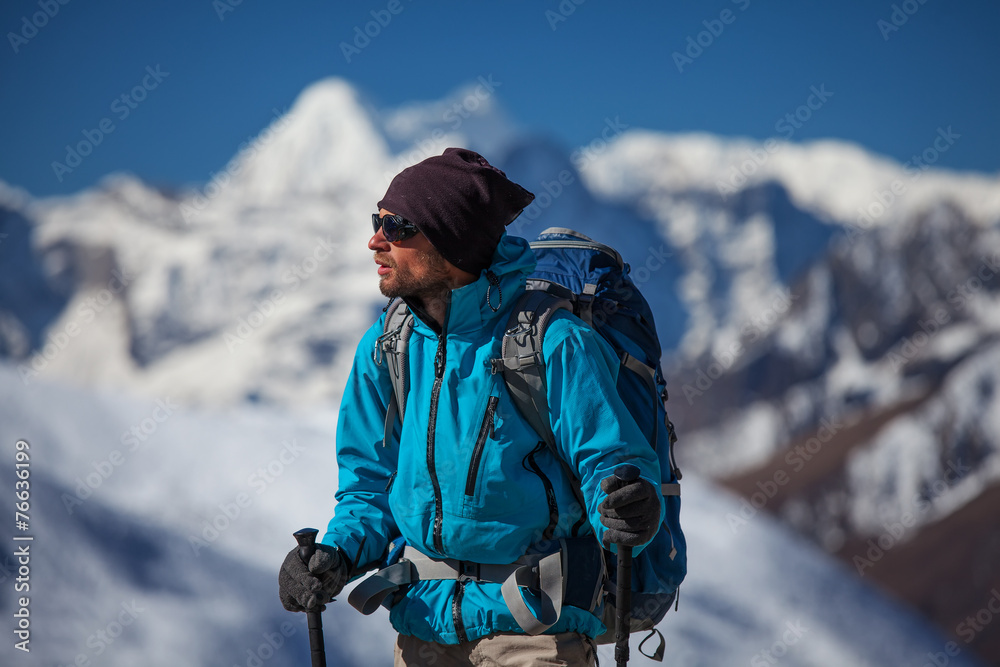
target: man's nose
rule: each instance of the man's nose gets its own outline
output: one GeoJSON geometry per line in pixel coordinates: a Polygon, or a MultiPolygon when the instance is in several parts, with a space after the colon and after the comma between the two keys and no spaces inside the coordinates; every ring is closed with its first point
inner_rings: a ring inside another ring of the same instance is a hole
{"type": "Polygon", "coordinates": [[[390,244],[385,238],[382,228],[380,227],[370,239],[368,243],[368,249],[373,250],[386,250],[389,248],[390,244]]]}

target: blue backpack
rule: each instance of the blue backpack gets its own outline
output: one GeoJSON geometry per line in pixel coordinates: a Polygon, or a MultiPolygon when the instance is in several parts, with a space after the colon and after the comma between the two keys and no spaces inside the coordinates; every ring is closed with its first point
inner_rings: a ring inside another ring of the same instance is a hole
{"type": "MultiPolygon", "coordinates": [[[[538,263],[528,280],[528,290],[513,309],[502,343],[502,359],[495,362],[523,416],[555,451],[555,443],[548,418],[543,365],[523,361],[541,358],[542,341],[549,318],[559,309],[568,309],[593,328],[612,345],[621,362],[618,384],[619,395],[659,456],[666,507],[665,519],[653,542],[634,559],[632,571],[631,632],[653,629],[676,599],[678,588],[686,573],[686,541],[679,522],[681,473],[672,454],[677,435],[664,407],[668,394],[660,363],[661,350],[650,307],[629,275],[630,268],[617,251],[571,229],[548,227],[531,245],[538,263]]],[[[613,643],[614,614],[617,571],[612,553],[606,551],[607,573],[604,621],[609,631],[597,639],[598,643],[613,643]]],[[[653,658],[662,658],[663,638],[653,658]]],[[[576,479],[567,463],[563,465],[572,479],[576,479]]]]}
{"type": "MultiPolygon", "coordinates": [[[[672,454],[676,436],[665,409],[667,391],[660,364],[661,350],[650,307],[629,275],[630,269],[617,251],[571,229],[548,227],[531,245],[537,260],[536,270],[528,277],[527,289],[511,311],[501,343],[501,357],[493,360],[493,372],[500,372],[519,412],[554,452],[574,486],[579,504],[585,507],[578,479],[570,466],[558,454],[550,423],[541,346],[550,317],[560,309],[569,310],[601,334],[614,349],[622,363],[617,385],[621,398],[659,456],[662,490],[668,511],[655,539],[633,560],[631,594],[631,632],[651,631],[642,643],[656,634],[655,627],[674,603],[687,568],[686,541],[679,522],[681,473],[672,454]]],[[[395,395],[386,416],[385,440],[389,441],[397,414],[402,417],[407,393],[408,341],[413,325],[412,315],[401,299],[394,299],[387,307],[384,342],[380,339],[380,350],[388,360],[395,395]]],[[[609,630],[595,640],[599,643],[614,643],[617,573],[614,555],[605,550],[604,623],[609,630]]],[[[661,661],[665,643],[661,634],[658,648],[649,657],[661,661]]]]}

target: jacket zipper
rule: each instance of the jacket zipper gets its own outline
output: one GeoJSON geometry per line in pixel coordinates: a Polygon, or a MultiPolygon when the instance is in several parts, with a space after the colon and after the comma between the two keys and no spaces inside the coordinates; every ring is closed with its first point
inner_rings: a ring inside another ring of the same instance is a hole
{"type": "Polygon", "coordinates": [[[542,540],[551,540],[559,520],[558,506],[554,490],[550,480],[542,471],[535,460],[535,455],[547,447],[546,442],[542,441],[524,458],[523,465],[527,470],[530,465],[530,470],[536,474],[542,482],[544,489],[549,511],[549,522],[542,536],[542,540]]]}
{"type": "Polygon", "coordinates": [[[432,389],[428,427],[426,460],[427,468],[434,492],[435,510],[433,529],[433,541],[435,549],[440,555],[444,555],[443,535],[443,505],[441,487],[437,476],[435,460],[435,435],[439,396],[442,385],[446,359],[446,337],[443,329],[438,338],[438,345],[435,357],[435,378],[432,389]]]}
{"type": "Polygon", "coordinates": [[[500,398],[496,396],[490,396],[486,409],[484,417],[473,452],[468,473],[465,490],[465,495],[470,496],[474,495],[481,459],[487,438],[494,436],[494,419],[496,407],[500,398]]]}
{"type": "Polygon", "coordinates": [[[468,641],[467,633],[462,616],[462,600],[464,596],[465,588],[465,581],[457,581],[452,604],[452,618],[456,633],[456,637],[460,643],[464,643],[468,641]]]}

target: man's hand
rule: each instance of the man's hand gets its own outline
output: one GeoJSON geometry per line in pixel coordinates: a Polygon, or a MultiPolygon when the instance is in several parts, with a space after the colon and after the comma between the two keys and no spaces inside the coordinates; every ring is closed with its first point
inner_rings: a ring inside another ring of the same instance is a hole
{"type": "Polygon", "coordinates": [[[300,557],[297,548],[291,550],[285,558],[279,573],[279,596],[285,609],[289,611],[324,611],[326,603],[332,600],[343,588],[349,577],[348,565],[338,550],[323,544],[317,544],[315,552],[310,559],[307,567],[300,557]]]}
{"type": "Polygon", "coordinates": [[[601,489],[607,494],[607,498],[598,506],[602,523],[607,529],[603,536],[603,542],[607,546],[614,544],[630,547],[637,547],[651,540],[659,528],[661,506],[658,492],[650,482],[641,478],[626,482],[613,474],[601,480],[601,489]]]}

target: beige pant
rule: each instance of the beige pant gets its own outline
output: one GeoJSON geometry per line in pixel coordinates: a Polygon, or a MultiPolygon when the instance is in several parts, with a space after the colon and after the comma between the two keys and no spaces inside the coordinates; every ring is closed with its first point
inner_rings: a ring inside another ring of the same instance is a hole
{"type": "Polygon", "coordinates": [[[395,667],[445,667],[462,666],[501,667],[530,667],[548,665],[559,666],[586,667],[595,665],[595,649],[592,640],[576,632],[563,634],[530,636],[518,634],[500,634],[487,636],[478,640],[456,645],[447,645],[428,642],[409,636],[399,635],[395,648],[395,667]]]}

